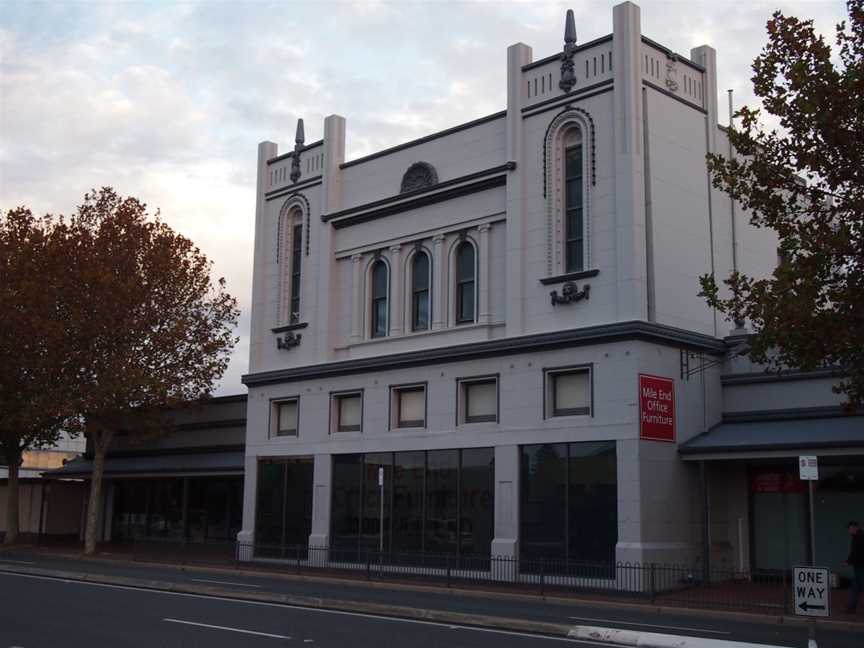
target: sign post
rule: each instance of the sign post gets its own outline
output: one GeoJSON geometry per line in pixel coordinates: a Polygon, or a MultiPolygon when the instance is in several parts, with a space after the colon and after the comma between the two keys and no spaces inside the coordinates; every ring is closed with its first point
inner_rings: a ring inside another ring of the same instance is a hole
{"type": "Polygon", "coordinates": [[[799,456],[799,476],[802,481],[808,481],[808,487],[809,510],[810,532],[810,562],[811,566],[815,566],[816,559],[814,503],[813,482],[818,480],[818,458],[815,456],[799,456]]]}
{"type": "Polygon", "coordinates": [[[379,529],[379,560],[383,559],[383,545],[384,541],[383,537],[384,521],[384,467],[379,465],[378,476],[380,506],[379,529]]]}

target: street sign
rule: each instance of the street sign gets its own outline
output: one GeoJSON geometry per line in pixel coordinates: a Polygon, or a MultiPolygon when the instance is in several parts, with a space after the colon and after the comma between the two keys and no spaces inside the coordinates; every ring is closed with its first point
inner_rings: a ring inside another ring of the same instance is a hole
{"type": "Polygon", "coordinates": [[[830,576],[828,568],[818,567],[793,567],[793,582],[795,602],[794,610],[796,615],[816,617],[830,617],[830,576]]]}
{"type": "Polygon", "coordinates": [[[384,469],[383,467],[379,467],[378,474],[378,483],[379,487],[383,487],[384,483],[384,469]]]}
{"type": "Polygon", "coordinates": [[[801,481],[818,481],[818,460],[816,456],[799,456],[799,476],[801,481]]]}

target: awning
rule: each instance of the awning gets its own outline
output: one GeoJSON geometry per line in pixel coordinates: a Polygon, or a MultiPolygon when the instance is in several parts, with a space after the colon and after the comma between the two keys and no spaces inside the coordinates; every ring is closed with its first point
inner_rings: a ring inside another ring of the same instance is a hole
{"type": "Polygon", "coordinates": [[[778,420],[761,420],[721,423],[710,430],[682,444],[679,448],[680,455],[684,460],[734,458],[740,456],[793,456],[811,451],[815,454],[836,454],[845,450],[858,454],[864,453],[864,416],[831,416],[812,418],[794,418],[778,420]]]}
{"type": "MultiPolygon", "coordinates": [[[[117,477],[139,475],[156,475],[160,476],[194,474],[235,474],[242,475],[244,470],[244,452],[240,451],[230,452],[201,452],[197,453],[107,457],[103,473],[107,477],[117,477]]],[[[73,477],[86,478],[90,476],[93,462],[89,459],[78,458],[68,462],[61,468],[44,472],[44,477],[57,478],[66,478],[73,477]]]]}

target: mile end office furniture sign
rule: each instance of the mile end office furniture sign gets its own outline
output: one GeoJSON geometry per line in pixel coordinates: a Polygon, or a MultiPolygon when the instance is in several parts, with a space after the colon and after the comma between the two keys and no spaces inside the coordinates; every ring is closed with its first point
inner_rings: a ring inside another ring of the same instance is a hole
{"type": "Polygon", "coordinates": [[[675,407],[674,384],[673,379],[645,374],[639,374],[639,397],[640,439],[670,442],[675,442],[675,407]]]}

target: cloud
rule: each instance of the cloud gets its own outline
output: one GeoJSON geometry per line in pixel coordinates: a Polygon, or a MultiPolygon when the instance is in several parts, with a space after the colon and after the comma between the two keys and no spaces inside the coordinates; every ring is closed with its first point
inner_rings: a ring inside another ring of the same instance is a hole
{"type": "MultiPolygon", "coordinates": [[[[535,60],[561,51],[565,10],[573,8],[580,43],[612,32],[612,1],[403,3],[371,0],[363,2],[112,3],[7,3],[0,18],[0,210],[25,203],[37,211],[72,212],[86,190],[108,184],[160,208],[166,221],[193,240],[215,261],[215,273],[225,276],[243,311],[239,343],[219,393],[242,392],[239,376],[246,371],[251,281],[256,145],[264,139],[280,142],[282,151],[291,147],[296,119],[304,116],[308,141],[321,138],[324,116],[336,112],[348,118],[348,158],[356,157],[503,109],[506,101],[506,46],[519,41],[532,45],[535,60]]],[[[688,2],[641,2],[643,33],[686,56],[691,47],[707,43],[717,48],[721,122],[725,122],[725,88],[735,88],[736,104],[753,101],[749,67],[765,40],[764,25],[777,4],[789,14],[814,17],[817,29],[831,39],[834,24],[845,16],[843,2],[738,2],[728,7],[704,0],[688,2]]]]}

